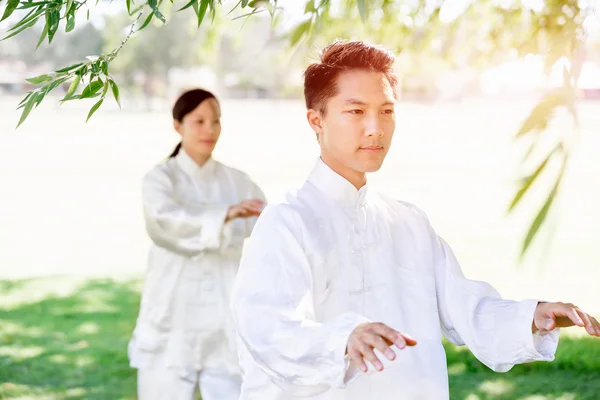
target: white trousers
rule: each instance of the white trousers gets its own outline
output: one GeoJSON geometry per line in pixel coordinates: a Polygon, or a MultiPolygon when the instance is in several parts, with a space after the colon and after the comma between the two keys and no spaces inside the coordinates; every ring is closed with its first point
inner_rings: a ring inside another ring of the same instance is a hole
{"type": "Polygon", "coordinates": [[[138,369],[138,400],[195,400],[196,388],[199,388],[203,400],[239,400],[241,383],[241,377],[237,375],[232,375],[225,372],[219,372],[207,370],[196,373],[195,376],[187,378],[180,375],[176,370],[165,368],[154,368],[138,369]]]}

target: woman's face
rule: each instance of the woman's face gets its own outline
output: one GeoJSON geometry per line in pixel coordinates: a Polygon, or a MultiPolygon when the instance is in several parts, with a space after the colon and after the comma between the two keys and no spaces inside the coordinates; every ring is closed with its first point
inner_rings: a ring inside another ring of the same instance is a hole
{"type": "Polygon", "coordinates": [[[182,147],[194,160],[206,160],[211,156],[221,132],[221,125],[220,120],[221,114],[218,102],[213,97],[205,100],[189,113],[185,115],[182,121],[174,121],[175,130],[182,136],[182,147]]]}

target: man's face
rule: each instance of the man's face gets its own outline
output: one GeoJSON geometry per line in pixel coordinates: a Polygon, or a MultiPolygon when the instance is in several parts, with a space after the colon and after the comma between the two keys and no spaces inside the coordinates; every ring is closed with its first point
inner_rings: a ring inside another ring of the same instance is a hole
{"type": "Polygon", "coordinates": [[[337,94],[326,102],[326,110],[324,114],[315,110],[308,110],[308,116],[309,122],[318,135],[321,149],[321,156],[325,162],[351,174],[361,174],[377,171],[381,166],[390,147],[392,138],[395,128],[395,116],[394,112],[395,98],[393,88],[383,73],[363,71],[348,71],[339,76],[337,82],[337,94]]]}

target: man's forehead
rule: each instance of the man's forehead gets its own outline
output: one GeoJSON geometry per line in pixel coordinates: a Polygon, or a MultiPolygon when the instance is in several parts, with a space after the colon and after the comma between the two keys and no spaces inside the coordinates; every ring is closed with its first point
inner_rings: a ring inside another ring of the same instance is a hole
{"type": "Polygon", "coordinates": [[[347,104],[395,104],[395,96],[394,91],[390,83],[384,74],[365,72],[367,71],[359,71],[355,72],[350,72],[342,74],[338,77],[336,98],[339,102],[347,104]]]}

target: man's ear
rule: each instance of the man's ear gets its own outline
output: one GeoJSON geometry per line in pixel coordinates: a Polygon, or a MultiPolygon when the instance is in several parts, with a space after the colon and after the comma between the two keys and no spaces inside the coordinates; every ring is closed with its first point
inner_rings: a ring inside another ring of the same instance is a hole
{"type": "Polygon", "coordinates": [[[307,112],[307,119],[309,124],[315,133],[317,137],[317,141],[321,135],[323,134],[322,119],[322,113],[319,111],[313,109],[309,109],[307,112]]]}

